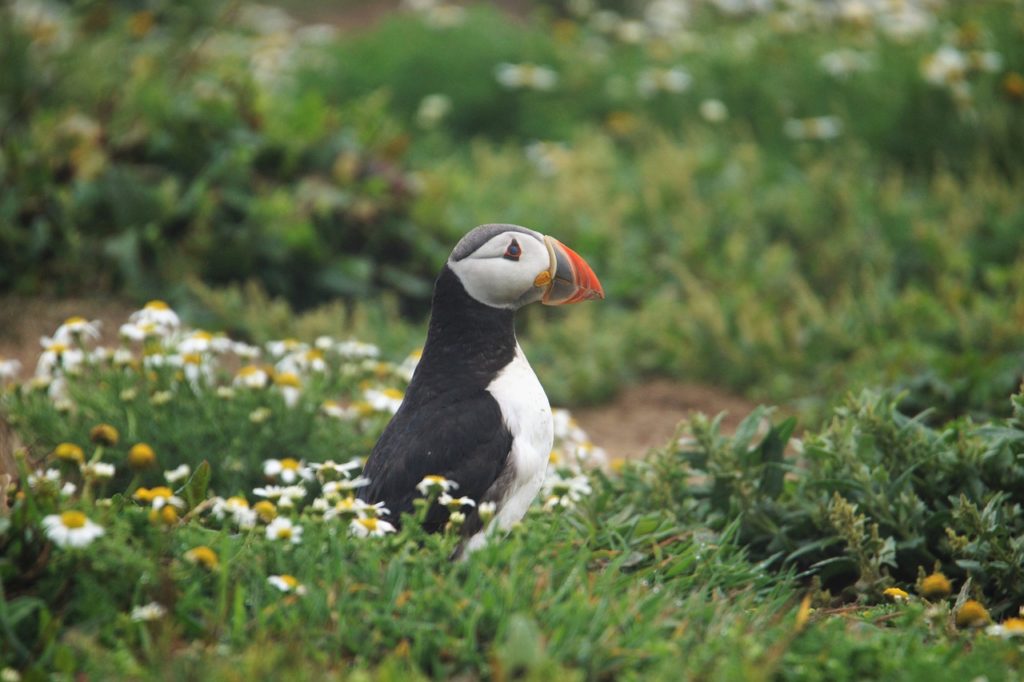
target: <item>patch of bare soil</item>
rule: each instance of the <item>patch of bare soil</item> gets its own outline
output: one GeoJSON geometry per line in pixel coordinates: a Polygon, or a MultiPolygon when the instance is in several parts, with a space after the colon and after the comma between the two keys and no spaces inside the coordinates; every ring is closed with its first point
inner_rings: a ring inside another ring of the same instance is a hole
{"type": "Polygon", "coordinates": [[[651,448],[662,446],[672,438],[679,422],[696,413],[702,412],[710,416],[726,411],[723,421],[724,431],[731,432],[756,405],[748,400],[711,386],[676,382],[664,378],[623,389],[613,402],[601,406],[573,409],[573,415],[594,443],[606,449],[610,458],[639,457],[651,448]]]}

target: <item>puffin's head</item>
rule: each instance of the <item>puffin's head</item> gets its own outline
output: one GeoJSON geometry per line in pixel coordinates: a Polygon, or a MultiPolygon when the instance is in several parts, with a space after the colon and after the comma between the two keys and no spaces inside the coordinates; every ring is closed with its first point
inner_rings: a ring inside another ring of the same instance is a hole
{"type": "Polygon", "coordinates": [[[602,286],[589,265],[577,254],[554,238],[520,226],[508,224],[488,224],[476,227],[459,241],[448,260],[448,266],[460,280],[469,295],[484,304],[497,308],[516,309],[537,300],[550,306],[604,298],[602,286]]]}

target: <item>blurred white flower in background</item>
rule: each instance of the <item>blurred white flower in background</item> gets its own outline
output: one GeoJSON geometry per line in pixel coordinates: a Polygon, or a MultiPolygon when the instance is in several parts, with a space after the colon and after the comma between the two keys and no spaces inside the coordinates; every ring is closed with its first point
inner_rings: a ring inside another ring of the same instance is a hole
{"type": "Polygon", "coordinates": [[[835,116],[821,116],[797,119],[791,118],[784,123],[784,133],[793,140],[830,140],[840,136],[843,128],[841,120],[835,116]]]}
{"type": "Polygon", "coordinates": [[[656,34],[668,36],[683,29],[690,15],[689,3],[682,0],[652,0],[644,10],[644,16],[647,23],[656,34]]]}
{"type": "Polygon", "coordinates": [[[934,85],[949,86],[962,81],[966,78],[968,66],[967,56],[956,48],[945,44],[924,59],[921,65],[922,75],[926,81],[934,85]]]}
{"type": "Polygon", "coordinates": [[[672,67],[670,68],[651,68],[641,71],[638,76],[636,84],[637,90],[641,97],[650,98],[660,93],[677,94],[687,91],[692,83],[692,77],[686,70],[680,67],[672,67]]]}
{"type": "Polygon", "coordinates": [[[0,385],[4,382],[16,379],[20,372],[21,368],[21,362],[15,359],[8,359],[0,356],[0,385]]]}
{"type": "Polygon", "coordinates": [[[451,98],[444,94],[435,93],[425,96],[421,101],[416,114],[416,121],[419,126],[426,129],[435,128],[449,114],[452,108],[452,103],[451,98]]]}
{"type": "Polygon", "coordinates": [[[558,82],[558,74],[550,67],[528,63],[513,64],[509,63],[501,63],[495,69],[495,75],[498,83],[509,89],[531,89],[541,91],[548,91],[554,88],[558,82]]]}
{"type": "Polygon", "coordinates": [[[564,144],[551,142],[536,141],[526,145],[524,152],[526,157],[543,176],[553,176],[566,167],[569,161],[570,152],[564,144]]]}
{"type": "Polygon", "coordinates": [[[711,123],[719,123],[725,121],[728,117],[729,113],[725,104],[721,101],[717,99],[704,99],[699,106],[699,112],[702,118],[711,123]]]}
{"type": "Polygon", "coordinates": [[[137,622],[149,622],[157,620],[166,615],[166,608],[157,602],[152,602],[142,606],[134,607],[130,614],[131,620],[137,622]]]}
{"type": "Polygon", "coordinates": [[[855,50],[847,49],[839,49],[822,55],[819,59],[818,64],[824,72],[836,78],[845,78],[855,73],[867,71],[872,68],[872,61],[869,55],[855,50]]]}

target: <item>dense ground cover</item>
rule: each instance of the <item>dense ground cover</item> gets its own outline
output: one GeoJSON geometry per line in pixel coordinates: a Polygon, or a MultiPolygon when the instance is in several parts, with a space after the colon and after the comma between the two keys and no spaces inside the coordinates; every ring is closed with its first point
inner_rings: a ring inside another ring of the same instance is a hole
{"type": "Polygon", "coordinates": [[[23,442],[0,498],[0,629],[3,675],[121,677],[384,677],[722,679],[1013,678],[1021,664],[1024,458],[1024,221],[1019,150],[1024,147],[1024,16],[1018,2],[545,3],[515,22],[490,9],[423,2],[357,36],[299,23],[271,7],[215,2],[49,4],[17,0],[0,11],[0,289],[23,293],[97,290],[171,299],[193,324],[228,334],[188,331],[165,305],[150,305],[100,351],[87,320],[72,320],[45,342],[34,378],[0,358],[0,415],[23,442]],[[609,300],[549,322],[545,310],[523,311],[519,334],[556,404],[595,400],[645,373],[702,379],[780,404],[803,424],[760,409],[727,437],[714,419],[698,418],[647,459],[590,471],[579,465],[600,455],[563,412],[546,492],[516,531],[458,565],[447,562],[455,537],[422,535],[411,522],[395,533],[351,498],[360,465],[409,380],[432,276],[463,231],[492,219],[528,224],[570,242],[599,272],[609,300]]]}
{"type": "MultiPolygon", "coordinates": [[[[240,678],[248,673],[295,679],[343,678],[360,671],[379,677],[431,676],[680,679],[853,679],[948,674],[1007,679],[1022,659],[1021,579],[1024,395],[1016,396],[1014,420],[977,427],[962,421],[937,432],[901,416],[890,399],[870,394],[854,400],[822,431],[791,442],[793,419],[771,424],[769,412],[757,410],[728,438],[702,417],[689,424],[684,438],[642,460],[586,469],[602,457],[564,412],[556,413],[556,444],[543,494],[520,526],[461,563],[447,560],[457,540],[458,515],[446,535],[425,535],[411,518],[397,533],[377,509],[354,500],[362,459],[399,400],[417,358],[388,363],[372,345],[321,337],[313,344],[284,340],[259,348],[179,326],[173,310],[153,302],[122,328],[117,348],[96,347],[89,322],[71,319],[53,335],[65,349],[42,356],[37,379],[4,392],[3,411],[27,445],[15,455],[20,481],[6,491],[0,522],[0,627],[5,644],[2,663],[34,680],[48,671],[97,677],[240,678]]],[[[422,494],[457,511],[473,503],[427,483],[422,494]]]]}
{"type": "MultiPolygon", "coordinates": [[[[304,26],[273,9],[227,3],[159,3],[132,13],[89,3],[70,9],[19,1],[1,12],[5,71],[0,86],[2,204],[0,287],[21,291],[71,291],[96,286],[222,311],[221,328],[249,317],[219,297],[195,297],[198,280],[216,288],[247,280],[305,310],[335,296],[376,308],[381,291],[400,298],[390,309],[420,319],[434,274],[456,238],[476,223],[497,220],[525,223],[566,238],[593,261],[609,292],[609,304],[577,315],[566,333],[596,337],[585,359],[559,353],[562,332],[530,318],[523,330],[541,367],[564,378],[559,401],[594,400],[647,372],[703,379],[820,416],[842,388],[896,382],[911,390],[908,412],[927,405],[942,416],[1000,414],[1024,369],[1020,347],[1022,260],[1019,148],[1024,147],[1024,56],[1019,5],[996,0],[978,3],[696,4],[677,2],[547,5],[530,20],[511,21],[486,7],[461,8],[428,3],[353,37],[325,25],[304,26]]],[[[280,336],[278,331],[235,329],[255,341],[280,336]]]]}

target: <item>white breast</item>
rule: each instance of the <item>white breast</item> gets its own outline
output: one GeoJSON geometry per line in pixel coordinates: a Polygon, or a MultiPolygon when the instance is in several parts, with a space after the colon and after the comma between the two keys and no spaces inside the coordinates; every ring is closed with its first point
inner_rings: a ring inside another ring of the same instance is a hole
{"type": "MultiPolygon", "coordinates": [[[[515,357],[488,386],[487,390],[498,403],[506,425],[513,438],[508,466],[513,468],[511,483],[498,503],[493,525],[506,530],[521,519],[539,491],[545,476],[553,441],[553,425],[550,405],[541,385],[517,343],[515,357]]],[[[466,551],[471,551],[483,545],[483,531],[469,541],[466,551]]]]}

